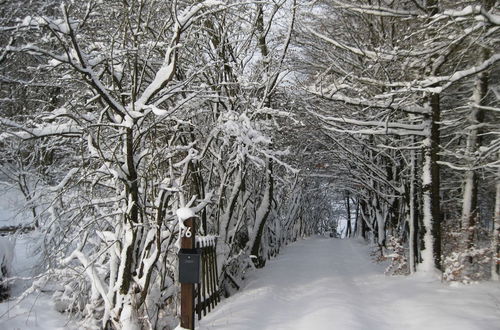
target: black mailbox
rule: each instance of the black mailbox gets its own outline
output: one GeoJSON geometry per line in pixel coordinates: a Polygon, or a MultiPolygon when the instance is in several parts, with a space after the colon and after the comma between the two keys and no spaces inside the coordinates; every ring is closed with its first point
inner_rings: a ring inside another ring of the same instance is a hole
{"type": "Polygon", "coordinates": [[[201,279],[201,253],[199,249],[181,249],[178,254],[179,262],[179,283],[199,283],[201,279]]]}

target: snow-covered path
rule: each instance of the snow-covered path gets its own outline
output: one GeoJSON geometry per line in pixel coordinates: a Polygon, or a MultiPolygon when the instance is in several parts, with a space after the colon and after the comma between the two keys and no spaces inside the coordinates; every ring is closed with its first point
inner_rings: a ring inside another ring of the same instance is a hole
{"type": "Polygon", "coordinates": [[[364,329],[369,330],[388,329],[440,329],[468,330],[473,329],[500,329],[500,285],[491,282],[478,285],[460,286],[451,286],[429,278],[409,277],[388,277],[383,274],[384,266],[369,261],[368,249],[361,241],[317,238],[297,242],[286,248],[280,256],[273,260],[263,269],[251,274],[245,288],[233,296],[225,300],[196,327],[203,330],[276,329],[364,329]]]}

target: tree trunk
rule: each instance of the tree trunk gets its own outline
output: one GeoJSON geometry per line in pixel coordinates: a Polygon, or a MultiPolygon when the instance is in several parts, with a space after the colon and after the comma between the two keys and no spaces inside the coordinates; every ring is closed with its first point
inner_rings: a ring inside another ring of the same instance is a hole
{"type": "Polygon", "coordinates": [[[432,195],[431,209],[432,213],[432,231],[434,242],[433,254],[435,267],[441,271],[441,254],[442,250],[441,245],[441,221],[442,217],[441,213],[440,182],[440,168],[438,163],[439,159],[439,154],[438,156],[440,140],[439,123],[441,119],[440,112],[440,94],[433,94],[431,97],[432,117],[431,138],[431,169],[432,181],[431,185],[432,195]]]}
{"type": "Polygon", "coordinates": [[[409,217],[408,221],[409,231],[409,263],[410,273],[414,273],[416,269],[416,261],[418,260],[416,257],[418,249],[417,241],[418,239],[418,221],[416,217],[417,212],[416,193],[415,185],[416,183],[416,168],[417,164],[415,154],[415,150],[411,150],[411,157],[410,164],[411,168],[410,181],[409,206],[409,217]]]}
{"type": "Polygon", "coordinates": [[[261,202],[259,207],[256,213],[256,218],[253,231],[252,236],[249,242],[249,246],[251,247],[251,255],[254,256],[252,260],[257,268],[265,267],[265,259],[260,254],[260,249],[265,225],[269,215],[271,209],[271,205],[273,197],[273,188],[272,165],[272,160],[268,158],[267,165],[267,174],[266,185],[264,195],[261,202]]]}
{"type": "Polygon", "coordinates": [[[368,226],[367,226],[365,217],[367,210],[366,202],[362,199],[359,201],[360,217],[360,223],[361,227],[360,232],[361,232],[361,236],[365,241],[367,238],[368,226]]]}
{"type": "Polygon", "coordinates": [[[359,213],[359,199],[355,199],[357,200],[353,200],[353,204],[354,202],[356,206],[355,210],[354,227],[353,232],[353,236],[359,236],[359,231],[358,233],[359,227],[359,222],[360,218],[359,213]]]}
{"type": "MultiPolygon", "coordinates": [[[[492,264],[492,280],[500,281],[500,167],[497,172],[496,191],[495,206],[495,210],[493,226],[492,249],[493,253],[492,264]]],[[[498,158],[500,161],[500,151],[498,154],[498,158]]]]}
{"type": "Polygon", "coordinates": [[[425,230],[424,239],[424,248],[421,254],[423,260],[419,269],[426,272],[432,271],[433,268],[441,269],[441,232],[440,191],[439,167],[438,163],[439,159],[438,153],[439,147],[439,138],[440,102],[439,94],[434,94],[429,96],[430,109],[431,113],[426,118],[429,132],[429,136],[424,141],[424,163],[422,171],[423,212],[423,222],[425,230]]]}
{"type": "MultiPolygon", "coordinates": [[[[484,103],[484,99],[488,90],[488,80],[489,76],[487,71],[483,71],[477,75],[472,98],[473,103],[470,115],[468,121],[466,148],[466,158],[468,162],[469,168],[466,172],[464,178],[465,185],[463,191],[462,218],[463,242],[462,251],[465,251],[473,246],[476,221],[478,214],[477,206],[478,194],[478,186],[477,173],[474,169],[475,163],[475,153],[479,148],[481,143],[480,138],[480,126],[484,120],[484,113],[480,108],[484,103]]],[[[489,57],[488,51],[482,47],[479,59],[480,63],[489,57]]],[[[466,259],[465,272],[467,273],[470,268],[473,261],[471,257],[466,259]]]]}
{"type": "Polygon", "coordinates": [[[346,214],[347,224],[346,233],[345,237],[347,238],[351,237],[351,230],[352,232],[351,225],[351,217],[350,200],[349,191],[346,191],[345,196],[346,210],[346,214]]]}
{"type": "Polygon", "coordinates": [[[124,220],[124,225],[125,231],[123,237],[124,238],[121,258],[122,256],[119,278],[121,282],[120,291],[121,295],[128,295],[131,284],[132,275],[135,271],[134,256],[134,251],[139,227],[137,225],[139,221],[139,198],[138,175],[136,169],[134,160],[133,139],[133,132],[131,128],[126,128],[125,137],[125,148],[126,152],[125,156],[126,162],[127,179],[126,186],[126,194],[128,198],[128,207],[129,211],[124,220]]]}

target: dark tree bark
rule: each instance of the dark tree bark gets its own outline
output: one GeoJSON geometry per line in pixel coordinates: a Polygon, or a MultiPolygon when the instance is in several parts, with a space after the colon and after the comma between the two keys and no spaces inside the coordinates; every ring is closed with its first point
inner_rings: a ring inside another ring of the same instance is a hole
{"type": "Polygon", "coordinates": [[[346,238],[351,237],[352,230],[351,225],[351,215],[350,202],[350,198],[349,191],[346,191],[345,193],[345,197],[346,215],[347,223],[346,234],[346,238]]]}

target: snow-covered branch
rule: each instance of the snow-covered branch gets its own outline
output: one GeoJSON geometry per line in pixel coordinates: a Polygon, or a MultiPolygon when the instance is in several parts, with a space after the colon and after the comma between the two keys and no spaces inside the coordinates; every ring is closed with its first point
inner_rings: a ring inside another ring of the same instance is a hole
{"type": "Polygon", "coordinates": [[[399,111],[407,113],[420,114],[429,114],[429,108],[426,106],[420,106],[416,104],[411,104],[407,105],[401,104],[391,98],[386,101],[378,101],[376,96],[370,99],[351,97],[339,92],[325,94],[320,88],[316,87],[310,87],[308,91],[316,95],[328,100],[337,101],[356,106],[360,106],[369,108],[373,108],[390,109],[395,111],[399,111]]]}
{"type": "Polygon", "coordinates": [[[333,3],[340,8],[349,10],[355,12],[359,13],[385,17],[411,18],[416,17],[420,15],[418,12],[381,6],[379,5],[368,5],[352,4],[341,1],[334,0],[333,3]]]}

